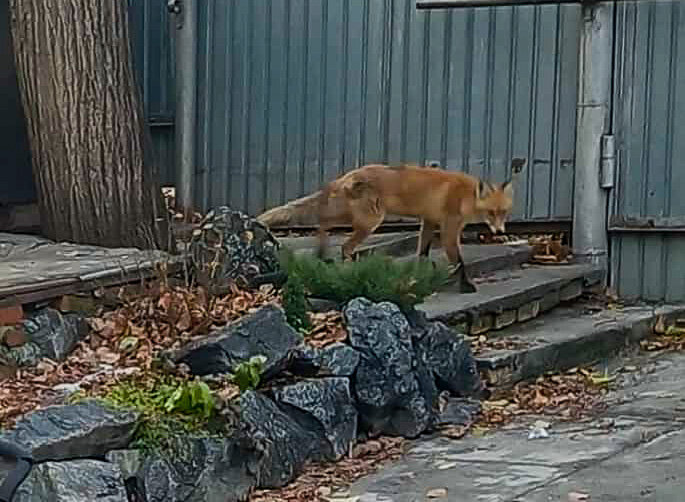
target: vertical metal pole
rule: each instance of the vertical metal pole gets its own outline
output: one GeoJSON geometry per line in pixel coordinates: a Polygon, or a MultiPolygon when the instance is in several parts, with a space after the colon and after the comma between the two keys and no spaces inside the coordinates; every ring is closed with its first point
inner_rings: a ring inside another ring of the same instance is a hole
{"type": "Polygon", "coordinates": [[[580,43],[579,77],[576,136],[573,224],[573,252],[579,261],[592,263],[602,267],[606,270],[608,257],[607,214],[607,194],[601,185],[602,135],[609,133],[610,119],[613,37],[613,2],[583,3],[583,22],[580,43]]]}
{"type": "Polygon", "coordinates": [[[175,67],[176,83],[175,139],[176,151],[176,172],[175,181],[177,206],[186,211],[194,210],[195,160],[196,99],[197,15],[197,0],[173,0],[169,2],[171,11],[176,15],[176,63],[175,67]]]}

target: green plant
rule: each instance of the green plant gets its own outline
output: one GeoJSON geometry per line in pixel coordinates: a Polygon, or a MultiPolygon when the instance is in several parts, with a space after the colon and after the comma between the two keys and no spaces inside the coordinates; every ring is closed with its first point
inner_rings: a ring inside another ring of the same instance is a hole
{"type": "Polygon", "coordinates": [[[307,331],[312,328],[307,311],[307,303],[305,287],[301,277],[296,273],[288,274],[288,278],[283,290],[283,306],[288,323],[294,328],[300,331],[307,331]]]}
{"type": "Polygon", "coordinates": [[[267,358],[261,355],[251,357],[248,361],[245,361],[237,365],[232,377],[232,381],[237,385],[241,393],[247,390],[253,390],[257,388],[261,380],[261,378],[267,358]]]}
{"type": "Polygon", "coordinates": [[[198,380],[199,381],[185,382],[177,387],[166,400],[164,403],[165,410],[170,413],[180,413],[188,415],[195,415],[205,420],[210,418],[214,410],[215,405],[211,390],[206,383],[198,380]]]}
{"type": "Polygon", "coordinates": [[[365,297],[372,301],[391,301],[405,311],[417,304],[447,282],[449,275],[447,267],[424,260],[397,261],[381,255],[371,255],[357,261],[341,263],[337,262],[329,263],[310,255],[297,255],[285,249],[281,254],[281,265],[290,278],[293,274],[301,279],[305,288],[311,296],[343,303],[357,297],[365,297]]]}
{"type": "Polygon", "coordinates": [[[145,375],[147,376],[121,380],[109,389],[106,394],[98,399],[115,408],[134,410],[141,414],[141,420],[133,441],[133,446],[145,449],[165,448],[174,436],[191,434],[200,436],[209,434],[208,423],[215,413],[215,400],[207,384],[199,380],[187,380],[167,375],[145,375]]]}

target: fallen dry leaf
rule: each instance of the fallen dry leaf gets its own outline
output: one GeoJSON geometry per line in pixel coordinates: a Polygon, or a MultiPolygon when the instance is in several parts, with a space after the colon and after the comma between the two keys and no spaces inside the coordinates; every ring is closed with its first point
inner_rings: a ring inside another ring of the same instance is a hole
{"type": "Polygon", "coordinates": [[[438,498],[443,498],[447,497],[449,491],[445,488],[436,488],[430,490],[426,493],[426,497],[431,499],[438,498]]]}
{"type": "Polygon", "coordinates": [[[344,342],[347,338],[347,332],[345,328],[341,312],[335,310],[327,312],[310,314],[310,320],[313,327],[306,336],[305,339],[308,344],[316,348],[322,348],[337,342],[344,342]]]}
{"type": "Polygon", "coordinates": [[[558,236],[550,235],[541,235],[531,236],[527,242],[533,247],[533,256],[530,262],[538,264],[554,264],[567,263],[571,253],[568,245],[563,244],[563,234],[558,236]]]}
{"type": "Polygon", "coordinates": [[[589,501],[590,499],[589,495],[585,493],[575,492],[570,492],[568,495],[568,502],[582,502],[589,501]]]}

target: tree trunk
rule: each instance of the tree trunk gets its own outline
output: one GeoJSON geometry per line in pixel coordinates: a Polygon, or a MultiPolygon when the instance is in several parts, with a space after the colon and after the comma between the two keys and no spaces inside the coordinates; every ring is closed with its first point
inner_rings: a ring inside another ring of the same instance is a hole
{"type": "Polygon", "coordinates": [[[42,230],[47,237],[57,240],[114,247],[120,246],[171,249],[171,238],[156,168],[152,161],[149,134],[145,123],[139,88],[136,84],[129,38],[127,0],[11,0],[12,28],[17,71],[30,139],[34,175],[38,192],[42,230]]]}

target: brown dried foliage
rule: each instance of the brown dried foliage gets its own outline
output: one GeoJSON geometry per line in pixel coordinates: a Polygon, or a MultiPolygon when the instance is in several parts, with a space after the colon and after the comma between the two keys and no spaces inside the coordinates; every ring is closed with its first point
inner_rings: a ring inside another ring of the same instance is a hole
{"type": "Polygon", "coordinates": [[[380,437],[357,445],[352,452],[352,457],[344,458],[336,463],[313,463],[308,465],[302,474],[284,488],[275,490],[257,490],[250,497],[250,502],[323,502],[332,491],[350,484],[357,479],[375,471],[386,462],[402,457],[406,440],[399,438],[380,437]]]}
{"type": "Polygon", "coordinates": [[[279,300],[273,288],[265,287],[254,293],[233,288],[229,294],[219,297],[210,298],[202,288],[167,287],[160,290],[154,295],[127,300],[121,307],[89,320],[92,329],[90,335],[62,362],[42,361],[34,368],[19,369],[14,377],[4,380],[0,389],[0,426],[10,426],[24,413],[52,404],[64,394],[54,387],[61,384],[79,384],[83,390],[89,390],[94,386],[105,387],[115,381],[115,377],[127,368],[133,371],[149,369],[156,355],[163,350],[175,348],[192,339],[206,334],[213,328],[224,325],[255,310],[264,304],[279,300]]]}

